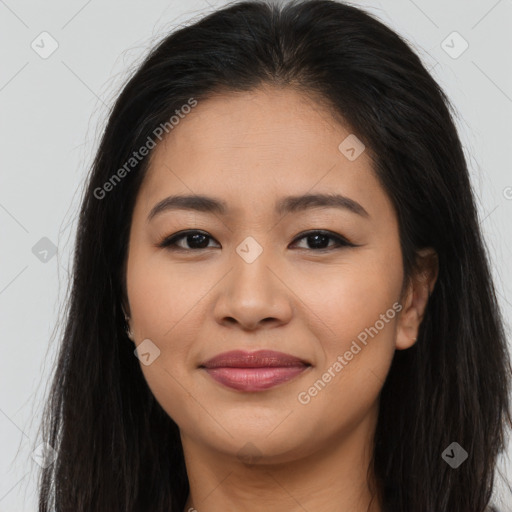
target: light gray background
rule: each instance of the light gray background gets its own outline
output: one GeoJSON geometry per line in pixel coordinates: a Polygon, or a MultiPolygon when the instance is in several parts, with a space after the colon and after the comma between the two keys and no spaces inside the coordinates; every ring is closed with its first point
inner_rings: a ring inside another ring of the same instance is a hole
{"type": "MultiPolygon", "coordinates": [[[[50,341],[68,284],[68,267],[74,239],[75,218],[87,169],[91,163],[107,112],[124,81],[152,45],[173,28],[227,3],[223,1],[154,0],[150,3],[140,1],[56,0],[43,2],[0,0],[0,87],[2,159],[0,195],[0,327],[2,336],[0,366],[0,512],[24,512],[37,510],[36,478],[39,467],[30,456],[41,440],[36,437],[42,405],[54,363],[57,341],[50,341]],[[57,254],[44,263],[31,249],[45,236],[58,248],[57,254]],[[45,60],[31,48],[33,42],[48,51],[51,40],[39,35],[46,30],[58,44],[57,50],[45,60]]],[[[512,228],[512,177],[509,154],[511,144],[512,78],[510,52],[512,48],[512,0],[431,1],[423,0],[367,0],[353,3],[369,10],[412,43],[460,113],[457,120],[477,197],[481,222],[488,244],[501,303],[510,334],[512,311],[512,228]],[[452,32],[457,31],[470,46],[455,59],[444,50],[458,54],[465,43],[452,32]]],[[[510,443],[507,459],[503,458],[499,467],[505,473],[495,497],[505,511],[512,510],[512,469],[509,459],[512,451],[510,443]]]]}

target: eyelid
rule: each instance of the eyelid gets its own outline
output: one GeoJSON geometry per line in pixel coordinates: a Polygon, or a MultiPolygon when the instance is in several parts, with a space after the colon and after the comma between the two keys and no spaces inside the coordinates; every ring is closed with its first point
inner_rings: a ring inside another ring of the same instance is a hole
{"type": "MultiPolygon", "coordinates": [[[[309,249],[300,248],[308,251],[317,252],[324,252],[345,247],[358,247],[358,245],[351,242],[345,237],[342,235],[328,230],[318,229],[310,229],[300,233],[293,239],[292,244],[296,243],[301,240],[309,236],[318,235],[322,235],[328,237],[337,243],[333,246],[321,249],[309,249]]],[[[170,236],[166,237],[157,244],[157,247],[170,250],[190,252],[199,252],[203,250],[211,248],[212,247],[207,247],[199,249],[188,249],[177,246],[176,242],[184,238],[189,235],[200,234],[218,243],[215,238],[205,231],[197,229],[189,229],[177,232],[170,236]]]]}
{"type": "Polygon", "coordinates": [[[188,229],[186,230],[179,231],[169,236],[164,237],[158,244],[157,242],[157,247],[166,249],[171,250],[191,252],[198,252],[205,249],[188,249],[177,246],[176,242],[184,238],[189,235],[198,234],[204,235],[206,237],[215,240],[210,234],[205,231],[200,230],[196,229],[188,229]]]}
{"type": "Polygon", "coordinates": [[[330,238],[336,241],[336,245],[322,249],[304,249],[309,251],[318,252],[327,251],[343,247],[357,247],[357,245],[350,242],[347,238],[342,235],[328,230],[318,229],[312,229],[301,232],[295,238],[292,243],[294,243],[304,238],[317,234],[325,236],[330,238]]]}

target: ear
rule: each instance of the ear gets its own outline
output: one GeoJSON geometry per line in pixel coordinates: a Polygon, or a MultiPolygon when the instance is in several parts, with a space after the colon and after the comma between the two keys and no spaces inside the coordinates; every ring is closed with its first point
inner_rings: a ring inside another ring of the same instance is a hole
{"type": "Polygon", "coordinates": [[[416,265],[407,285],[407,287],[402,297],[401,303],[403,307],[398,318],[396,341],[396,350],[403,350],[411,347],[416,341],[418,334],[420,325],[423,319],[426,307],[438,276],[438,259],[436,251],[432,248],[425,248],[417,252],[416,265]]]}
{"type": "Polygon", "coordinates": [[[123,296],[123,298],[121,301],[121,308],[124,315],[124,317],[126,325],[126,333],[129,339],[133,341],[134,341],[134,335],[131,327],[130,318],[129,314],[127,312],[127,308],[129,312],[129,308],[126,307],[126,301],[123,296]]]}

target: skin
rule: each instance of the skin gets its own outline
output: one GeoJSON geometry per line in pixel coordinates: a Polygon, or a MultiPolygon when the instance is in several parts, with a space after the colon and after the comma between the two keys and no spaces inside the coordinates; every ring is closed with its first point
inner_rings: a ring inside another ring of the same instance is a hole
{"type": "Polygon", "coordinates": [[[397,219],[391,202],[374,175],[368,150],[351,162],[337,147],[351,133],[314,100],[289,88],[264,87],[250,92],[219,95],[199,103],[153,151],[148,173],[139,191],[132,220],[127,266],[128,312],[136,346],[148,338],[161,352],[150,365],[140,365],[155,398],[179,426],[191,491],[184,511],[274,511],[377,512],[382,510],[378,494],[370,505],[373,474],[367,476],[378,409],[378,399],[395,351],[412,347],[437,273],[425,270],[423,262],[433,251],[422,250],[419,269],[401,295],[404,278],[397,219]],[[311,367],[295,378],[263,392],[243,392],[224,387],[198,367],[205,360],[231,349],[273,349],[310,361],[311,367]],[[357,201],[368,213],[367,218],[346,209],[317,208],[281,215],[274,213],[274,203],[283,196],[335,192],[357,201]],[[309,389],[346,352],[364,329],[372,326],[397,302],[403,309],[376,334],[306,405],[299,402],[298,394],[309,389]],[[148,221],[149,212],[159,201],[173,194],[203,194],[224,200],[229,207],[227,214],[180,210],[165,210],[148,221]],[[187,229],[205,231],[207,249],[199,249],[186,237],[177,242],[185,250],[175,251],[157,246],[165,237],[187,229]],[[323,241],[333,249],[321,252],[309,238],[296,238],[309,230],[328,230],[359,246],[337,248],[334,238],[323,241]],[[244,260],[235,249],[250,235],[264,250],[251,264],[244,260]],[[242,460],[240,450],[253,456],[242,460]]]}

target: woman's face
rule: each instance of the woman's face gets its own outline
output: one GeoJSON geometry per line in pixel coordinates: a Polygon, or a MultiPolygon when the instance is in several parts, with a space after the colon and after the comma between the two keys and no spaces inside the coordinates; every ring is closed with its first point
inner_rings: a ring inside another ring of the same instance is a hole
{"type": "Polygon", "coordinates": [[[330,446],[333,441],[347,438],[362,424],[375,422],[379,396],[395,350],[413,345],[415,330],[405,325],[407,306],[400,294],[404,277],[397,221],[392,204],[373,173],[368,151],[321,106],[292,89],[267,89],[221,96],[198,103],[154,150],[150,167],[137,198],[131,227],[127,271],[127,285],[131,324],[137,346],[143,341],[141,367],[155,398],[179,426],[183,441],[227,455],[265,461],[288,461],[330,446]],[[277,358],[254,363],[260,368],[241,368],[243,362],[233,360],[212,371],[201,366],[216,355],[235,350],[250,352],[270,350],[296,357],[301,363],[284,363],[277,358]],[[340,195],[338,199],[322,205],[322,199],[300,200],[301,195],[340,195]],[[177,195],[190,197],[188,207],[164,200],[177,195]],[[186,234],[167,247],[159,245],[178,231],[186,234]],[[224,206],[212,208],[210,202],[197,203],[197,196],[204,196],[224,206]]]}

